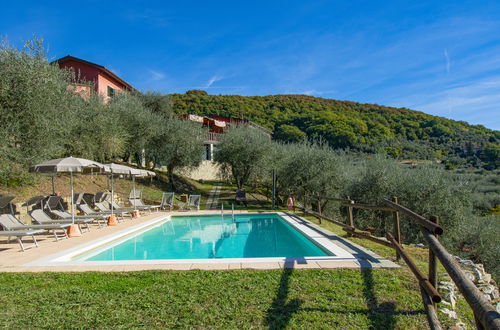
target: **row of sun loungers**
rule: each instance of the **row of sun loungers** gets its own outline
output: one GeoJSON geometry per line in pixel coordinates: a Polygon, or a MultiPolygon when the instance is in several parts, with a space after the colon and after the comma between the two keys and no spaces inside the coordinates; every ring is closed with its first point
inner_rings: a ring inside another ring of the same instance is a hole
{"type": "Polygon", "coordinates": [[[113,214],[122,222],[126,216],[131,216],[132,211],[146,212],[150,213],[154,210],[167,209],[172,210],[176,206],[182,211],[195,209],[199,210],[201,195],[190,195],[187,203],[178,203],[174,205],[174,193],[163,192],[161,203],[157,205],[149,205],[142,202],[141,190],[137,190],[129,195],[129,201],[132,207],[122,207],[115,201],[110,201],[110,194],[106,192],[94,194],[74,194],[73,199],[74,204],[84,215],[75,215],[73,220],[71,213],[65,210],[62,198],[58,196],[35,196],[22,205],[35,208],[28,212],[33,224],[26,224],[13,215],[12,201],[14,197],[0,197],[0,210],[10,207],[10,214],[0,214],[0,226],[4,229],[0,231],[0,236],[7,237],[9,242],[14,237],[19,244],[22,251],[39,246],[35,236],[39,234],[52,234],[57,241],[68,237],[67,230],[73,223],[78,225],[82,232],[90,231],[90,224],[96,224],[100,228],[106,226],[108,217],[113,214]],[[23,237],[32,237],[33,245],[25,245],[22,240],[23,237]]]}

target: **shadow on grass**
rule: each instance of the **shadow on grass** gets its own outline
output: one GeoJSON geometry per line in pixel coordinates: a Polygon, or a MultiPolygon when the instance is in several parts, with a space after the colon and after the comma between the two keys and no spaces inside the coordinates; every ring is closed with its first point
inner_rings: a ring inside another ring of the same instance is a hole
{"type": "Polygon", "coordinates": [[[372,268],[362,268],[361,272],[363,279],[363,292],[368,309],[367,315],[371,323],[373,329],[395,329],[395,322],[394,315],[401,312],[396,312],[396,305],[392,302],[385,302],[379,305],[374,290],[374,285],[373,272],[372,268]]]}
{"type": "Polygon", "coordinates": [[[276,294],[276,296],[267,312],[265,323],[270,329],[282,329],[287,327],[294,314],[300,311],[315,312],[349,315],[355,314],[366,315],[371,324],[370,329],[396,329],[396,315],[404,315],[408,316],[425,314],[425,310],[396,311],[396,305],[392,302],[388,302],[378,303],[374,288],[373,270],[370,268],[361,269],[361,273],[363,280],[363,293],[366,304],[368,308],[356,310],[344,310],[340,308],[319,308],[301,307],[304,301],[300,299],[287,300],[290,289],[290,281],[294,270],[293,261],[288,263],[289,268],[286,268],[287,262],[281,274],[280,282],[276,294]]]}
{"type": "Polygon", "coordinates": [[[274,299],[270,308],[267,312],[266,320],[266,325],[271,329],[281,329],[286,327],[294,313],[297,312],[303,300],[293,299],[287,302],[287,300],[289,289],[290,278],[293,272],[293,268],[284,268],[281,277],[280,282],[275,299],[274,299]]]}

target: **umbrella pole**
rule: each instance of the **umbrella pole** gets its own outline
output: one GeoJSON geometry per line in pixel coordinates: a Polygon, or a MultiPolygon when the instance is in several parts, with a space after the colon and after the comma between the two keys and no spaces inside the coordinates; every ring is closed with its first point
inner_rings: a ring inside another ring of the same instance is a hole
{"type": "Polygon", "coordinates": [[[71,237],[78,237],[82,236],[79,226],[75,224],[74,199],[74,193],[73,174],[71,170],[70,172],[70,176],[71,196],[70,195],[71,206],[72,224],[68,229],[68,236],[71,237]]]}
{"type": "Polygon", "coordinates": [[[114,206],[113,208],[114,196],[114,185],[113,172],[111,172],[111,216],[113,216],[114,206]]]}
{"type": "Polygon", "coordinates": [[[52,195],[55,195],[55,188],[54,179],[54,175],[52,175],[52,195]]]}
{"type": "Polygon", "coordinates": [[[111,183],[111,214],[108,218],[108,226],[115,226],[118,224],[117,221],[116,216],[114,216],[114,209],[113,205],[114,199],[114,179],[113,172],[111,169],[111,179],[110,177],[111,183]]]}
{"type": "Polygon", "coordinates": [[[132,176],[133,180],[133,199],[132,199],[134,202],[134,211],[137,211],[135,200],[136,196],[135,183],[135,176],[132,176]]]}
{"type": "Polygon", "coordinates": [[[72,221],[73,226],[75,221],[74,212],[74,203],[73,198],[74,192],[73,179],[73,175],[71,171],[70,174],[70,178],[71,194],[70,198],[71,202],[71,207],[72,221]]]}

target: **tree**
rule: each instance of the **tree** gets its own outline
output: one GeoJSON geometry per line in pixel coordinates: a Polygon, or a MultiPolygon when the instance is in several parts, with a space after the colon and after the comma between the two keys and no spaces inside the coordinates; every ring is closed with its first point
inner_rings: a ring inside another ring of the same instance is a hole
{"type": "Polygon", "coordinates": [[[249,127],[237,127],[235,128],[230,128],[226,134],[225,133],[217,147],[215,155],[215,159],[220,165],[221,176],[234,181],[239,189],[242,189],[245,184],[251,179],[256,177],[265,167],[264,161],[271,148],[271,138],[257,129],[249,127]]]}
{"type": "Polygon", "coordinates": [[[139,94],[138,97],[143,102],[144,107],[148,109],[154,113],[163,115],[165,117],[171,117],[173,114],[173,110],[172,103],[168,95],[163,94],[156,92],[150,91],[143,94],[139,94]]]}
{"type": "Polygon", "coordinates": [[[346,181],[345,176],[346,172],[343,163],[344,157],[334,151],[325,143],[320,141],[314,142],[306,142],[308,141],[297,144],[291,144],[282,146],[284,152],[277,170],[279,188],[281,192],[287,195],[293,193],[310,201],[320,201],[323,211],[328,203],[328,198],[339,196],[346,181]]]}
{"type": "Polygon", "coordinates": [[[56,66],[48,63],[43,46],[43,41],[39,39],[33,39],[25,44],[24,48],[18,49],[11,47],[5,39],[0,44],[0,139],[0,179],[5,182],[11,177],[19,174],[18,170],[41,160],[62,155],[64,151],[64,142],[68,137],[75,118],[67,115],[67,109],[72,107],[76,99],[67,89],[70,76],[69,72],[60,69],[56,66]]]}
{"type": "Polygon", "coordinates": [[[187,169],[197,167],[201,162],[202,158],[203,136],[203,129],[196,123],[171,118],[162,121],[162,125],[158,126],[158,134],[152,138],[148,146],[150,151],[149,155],[154,162],[159,165],[163,165],[167,167],[169,182],[175,191],[175,184],[174,175],[175,171],[182,168],[187,169]]]}
{"type": "Polygon", "coordinates": [[[307,137],[306,133],[299,129],[298,127],[286,124],[283,124],[279,126],[274,135],[274,139],[275,138],[282,141],[291,142],[299,142],[303,140],[307,137]]]}

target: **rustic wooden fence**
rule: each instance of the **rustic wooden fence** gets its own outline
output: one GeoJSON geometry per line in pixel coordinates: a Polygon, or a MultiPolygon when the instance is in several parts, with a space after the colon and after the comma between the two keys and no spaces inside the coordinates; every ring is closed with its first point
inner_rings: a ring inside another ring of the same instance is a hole
{"type": "Polygon", "coordinates": [[[399,204],[398,198],[383,199],[384,206],[377,206],[358,203],[348,197],[344,199],[334,198],[327,198],[327,200],[340,203],[340,206],[346,208],[347,219],[346,223],[325,216],[321,211],[321,205],[317,196],[304,197],[317,201],[316,207],[317,211],[313,211],[305,205],[299,207],[303,212],[316,217],[321,221],[325,220],[340,226],[348,235],[372,241],[395,249],[397,260],[403,259],[418,281],[424,307],[426,311],[428,321],[431,329],[441,329],[436,306],[442,299],[437,290],[438,277],[437,273],[438,259],[448,274],[464,297],[474,314],[477,329],[500,329],[500,315],[496,310],[486,299],[475,285],[466,275],[457,263],[454,258],[439,241],[438,237],[443,234],[443,228],[439,225],[437,217],[432,216],[428,219],[399,204]],[[405,214],[418,225],[429,248],[428,265],[429,263],[428,275],[423,274],[403,248],[400,229],[401,214],[405,214]],[[356,228],[352,209],[358,209],[392,212],[392,232],[387,232],[385,237],[376,237],[369,232],[360,230],[356,228]]]}

